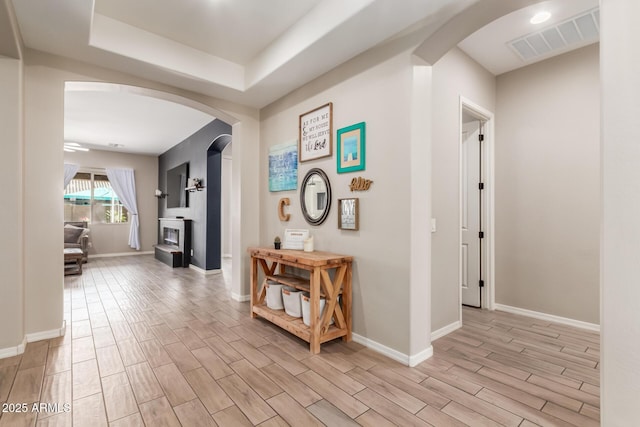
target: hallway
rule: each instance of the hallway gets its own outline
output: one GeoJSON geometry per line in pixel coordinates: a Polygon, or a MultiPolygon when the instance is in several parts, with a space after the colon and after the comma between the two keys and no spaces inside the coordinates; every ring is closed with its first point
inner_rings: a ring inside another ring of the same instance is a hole
{"type": "Polygon", "coordinates": [[[68,333],[62,338],[30,343],[23,355],[0,360],[0,402],[7,402],[2,409],[17,408],[9,403],[27,404],[27,413],[5,412],[0,415],[0,426],[133,426],[179,425],[216,426],[259,425],[267,426],[348,425],[380,426],[389,425],[416,425],[599,426],[599,334],[506,313],[463,309],[464,327],[434,342],[434,357],[411,369],[357,344],[338,341],[323,346],[320,355],[312,356],[303,342],[267,322],[249,318],[249,304],[232,301],[225,286],[229,276],[205,276],[188,269],[172,269],[148,256],[92,259],[85,267],[83,275],[65,277],[65,315],[68,333]],[[33,402],[47,403],[52,411],[57,403],[60,412],[31,412],[33,402]]]}

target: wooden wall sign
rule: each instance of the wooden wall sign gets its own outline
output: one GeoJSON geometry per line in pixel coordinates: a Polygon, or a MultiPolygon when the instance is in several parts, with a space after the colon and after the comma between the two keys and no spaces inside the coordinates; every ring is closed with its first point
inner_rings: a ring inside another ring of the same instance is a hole
{"type": "Polygon", "coordinates": [[[332,156],[333,129],[332,122],[332,102],[305,113],[299,116],[299,148],[298,153],[300,162],[326,157],[332,156]]]}
{"type": "Polygon", "coordinates": [[[290,199],[288,198],[281,198],[278,203],[278,211],[279,219],[282,221],[289,221],[290,217],[290,214],[284,212],[284,207],[290,205],[290,199]]]}
{"type": "Polygon", "coordinates": [[[355,191],[365,191],[369,190],[371,185],[373,182],[373,180],[366,179],[361,177],[356,177],[358,178],[353,178],[349,187],[352,192],[355,191]]]}

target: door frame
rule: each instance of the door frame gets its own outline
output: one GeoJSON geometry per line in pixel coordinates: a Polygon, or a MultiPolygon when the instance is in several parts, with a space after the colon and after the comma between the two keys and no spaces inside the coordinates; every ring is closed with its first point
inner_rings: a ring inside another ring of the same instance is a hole
{"type": "Polygon", "coordinates": [[[484,237],[485,245],[483,249],[484,265],[483,269],[485,286],[481,290],[481,309],[495,310],[495,196],[494,128],[494,114],[490,111],[460,95],[459,102],[458,141],[459,171],[459,180],[458,184],[459,200],[458,246],[458,296],[459,320],[462,325],[462,259],[459,250],[462,244],[462,199],[463,159],[461,147],[462,141],[463,111],[470,112],[479,119],[484,121],[483,163],[483,174],[484,188],[482,212],[484,237]]]}

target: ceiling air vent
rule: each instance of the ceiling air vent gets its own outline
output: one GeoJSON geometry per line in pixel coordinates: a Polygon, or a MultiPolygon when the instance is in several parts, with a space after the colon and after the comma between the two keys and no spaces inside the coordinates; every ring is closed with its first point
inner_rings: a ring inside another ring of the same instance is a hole
{"type": "Polygon", "coordinates": [[[599,36],[599,8],[595,8],[587,12],[575,16],[567,20],[555,25],[513,40],[507,43],[516,54],[524,61],[528,61],[537,57],[545,55],[557,50],[573,48],[593,42],[597,40],[599,36]]]}

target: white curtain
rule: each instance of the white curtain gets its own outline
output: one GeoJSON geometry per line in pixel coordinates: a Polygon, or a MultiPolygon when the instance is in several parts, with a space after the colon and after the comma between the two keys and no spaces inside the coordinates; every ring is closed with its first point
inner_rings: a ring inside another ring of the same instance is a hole
{"type": "Polygon", "coordinates": [[[64,187],[65,189],[76,174],[78,171],[79,167],[78,165],[70,164],[64,164],[64,187]]]}
{"type": "Polygon", "coordinates": [[[137,250],[140,250],[139,224],[134,173],[133,169],[115,169],[107,168],[106,171],[108,178],[113,189],[121,202],[129,212],[130,218],[130,223],[129,246],[137,250]]]}

